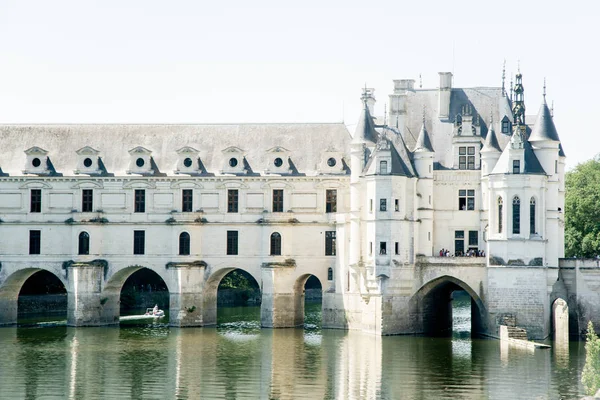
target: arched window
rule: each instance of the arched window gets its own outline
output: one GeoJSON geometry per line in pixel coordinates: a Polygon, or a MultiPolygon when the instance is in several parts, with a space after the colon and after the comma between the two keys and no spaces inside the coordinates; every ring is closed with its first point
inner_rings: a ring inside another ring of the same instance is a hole
{"type": "Polygon", "coordinates": [[[328,268],[328,281],[333,281],[333,270],[330,266],[330,268],[328,268]]]}
{"type": "Polygon", "coordinates": [[[520,200],[518,196],[513,197],[513,203],[512,218],[513,226],[512,233],[515,234],[520,234],[520,200]]]}
{"type": "Polygon", "coordinates": [[[281,255],[281,235],[277,232],[275,232],[271,234],[270,241],[270,254],[273,255],[281,255]]]}
{"type": "Polygon", "coordinates": [[[534,197],[533,196],[530,200],[530,235],[533,234],[537,233],[536,230],[536,214],[535,216],[536,210],[536,202],[534,197]]]}
{"type": "Polygon", "coordinates": [[[79,234],[78,243],[78,254],[81,255],[88,255],[89,253],[89,234],[86,232],[82,232],[79,234]]]}
{"type": "Polygon", "coordinates": [[[179,255],[190,255],[190,237],[189,233],[185,232],[182,232],[179,236],[179,255]]]}
{"type": "Polygon", "coordinates": [[[497,204],[498,202],[498,233],[502,233],[503,227],[503,201],[502,197],[498,197],[497,204]]]}

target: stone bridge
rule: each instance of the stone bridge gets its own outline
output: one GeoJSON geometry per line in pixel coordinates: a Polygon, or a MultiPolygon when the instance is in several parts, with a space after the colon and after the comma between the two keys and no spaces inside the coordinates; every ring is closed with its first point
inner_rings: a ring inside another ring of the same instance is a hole
{"type": "Polygon", "coordinates": [[[263,327],[292,327],[302,325],[304,321],[304,285],[311,275],[316,276],[326,290],[329,260],[271,258],[268,263],[262,260],[222,258],[208,261],[174,262],[165,259],[148,257],[143,259],[128,258],[107,260],[63,261],[53,260],[24,262],[19,260],[3,261],[0,268],[0,325],[9,325],[17,322],[19,292],[27,279],[40,270],[48,271],[57,277],[63,284],[67,292],[68,302],[67,324],[71,326],[94,326],[118,324],[120,315],[120,294],[125,281],[134,273],[143,268],[148,268],[160,276],[168,288],[170,297],[170,325],[179,327],[215,325],[217,318],[217,292],[220,281],[228,273],[236,269],[244,270],[252,276],[259,285],[262,294],[261,323],[263,327]]]}

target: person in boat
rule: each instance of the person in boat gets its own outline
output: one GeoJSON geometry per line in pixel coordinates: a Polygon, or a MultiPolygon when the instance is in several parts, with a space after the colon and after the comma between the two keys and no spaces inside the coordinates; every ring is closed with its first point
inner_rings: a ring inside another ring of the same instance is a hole
{"type": "Polygon", "coordinates": [[[155,305],[152,311],[153,312],[153,316],[154,315],[158,314],[158,310],[159,310],[157,305],[155,305]]]}

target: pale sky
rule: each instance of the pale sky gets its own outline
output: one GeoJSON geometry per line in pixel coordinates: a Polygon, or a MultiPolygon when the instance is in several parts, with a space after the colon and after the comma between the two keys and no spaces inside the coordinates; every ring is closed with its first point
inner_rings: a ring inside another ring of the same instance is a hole
{"type": "Polygon", "coordinates": [[[414,78],[418,87],[420,73],[424,88],[436,88],[440,71],[454,71],[454,87],[500,86],[503,60],[507,63],[507,85],[519,59],[524,80],[527,114],[536,114],[541,103],[543,79],[547,77],[547,100],[555,104],[555,120],[567,157],[569,168],[600,153],[600,76],[600,1],[407,1],[237,1],[164,1],[151,0],[53,1],[0,0],[0,123],[220,123],[243,122],[345,122],[352,132],[360,113],[360,93],[365,84],[376,89],[376,114],[382,114],[395,79],[414,78]]]}

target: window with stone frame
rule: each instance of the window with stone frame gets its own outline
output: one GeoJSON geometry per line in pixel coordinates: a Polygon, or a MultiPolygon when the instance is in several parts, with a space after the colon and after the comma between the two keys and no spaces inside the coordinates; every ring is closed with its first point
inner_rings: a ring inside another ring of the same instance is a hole
{"type": "Polygon", "coordinates": [[[82,206],[81,211],[84,212],[92,212],[93,210],[93,189],[83,189],[82,192],[82,206]]]}
{"type": "Polygon", "coordinates": [[[456,231],[455,232],[455,256],[462,256],[464,253],[465,246],[464,245],[464,240],[465,236],[464,234],[464,230],[458,230],[456,231]]]}
{"type": "Polygon", "coordinates": [[[270,237],[270,255],[274,256],[277,255],[281,255],[282,252],[281,237],[280,233],[277,232],[273,232],[270,237]]]}
{"type": "Polygon", "coordinates": [[[387,242],[380,242],[380,246],[379,254],[382,255],[386,255],[387,253],[387,242]]]}
{"type": "Polygon", "coordinates": [[[518,196],[513,197],[512,207],[513,205],[512,214],[512,220],[513,226],[512,233],[515,234],[520,234],[520,214],[521,216],[520,207],[520,200],[518,196]]]}
{"type": "Polygon", "coordinates": [[[388,170],[387,161],[383,160],[384,161],[380,161],[380,174],[387,174],[388,172],[388,170]]]}
{"type": "Polygon", "coordinates": [[[237,189],[231,189],[227,190],[227,212],[230,213],[237,213],[239,210],[239,193],[237,189]]]}
{"type": "Polygon", "coordinates": [[[179,255],[190,255],[191,247],[191,239],[189,233],[185,232],[182,232],[179,236],[179,255]]]}
{"type": "Polygon", "coordinates": [[[193,210],[193,190],[191,189],[183,189],[182,192],[182,212],[192,212],[193,210]]]}
{"type": "Polygon", "coordinates": [[[134,233],[133,254],[136,255],[141,255],[145,254],[145,231],[141,230],[135,230],[134,233]]]}
{"type": "Polygon", "coordinates": [[[79,234],[78,239],[78,254],[81,255],[89,255],[90,247],[90,237],[88,233],[84,231],[79,234]]]}
{"type": "Polygon", "coordinates": [[[238,231],[227,231],[227,255],[238,255],[238,231]]]}
{"type": "Polygon", "coordinates": [[[506,134],[510,133],[511,129],[511,123],[508,117],[505,116],[503,120],[502,119],[502,124],[501,129],[502,133],[506,134]]]}
{"type": "Polygon", "coordinates": [[[498,212],[497,216],[498,220],[498,233],[502,233],[503,229],[503,201],[502,197],[498,197],[497,204],[498,208],[498,212]]]}
{"type": "Polygon", "coordinates": [[[144,213],[145,211],[145,190],[143,189],[136,189],[134,193],[134,212],[139,213],[144,213]]]}
{"type": "Polygon", "coordinates": [[[30,230],[29,233],[29,254],[33,255],[37,255],[41,254],[41,231],[39,230],[30,230]]]}
{"type": "Polygon", "coordinates": [[[335,189],[327,189],[326,192],[326,213],[333,213],[337,212],[337,190],[335,189]]]}
{"type": "Polygon", "coordinates": [[[462,170],[467,170],[465,169],[474,170],[475,168],[475,146],[459,146],[459,169],[462,170]]]}
{"type": "Polygon", "coordinates": [[[477,249],[478,245],[478,231],[469,231],[468,244],[470,249],[473,248],[477,249]]]}
{"type": "Polygon", "coordinates": [[[530,202],[530,235],[536,234],[537,233],[536,228],[536,201],[534,197],[531,197],[530,202]]]}
{"type": "Polygon", "coordinates": [[[380,199],[380,211],[387,211],[387,199],[380,199]]]}
{"type": "Polygon", "coordinates": [[[42,197],[42,193],[41,189],[31,189],[30,196],[30,212],[35,213],[40,213],[41,211],[42,197]]]}
{"type": "Polygon", "coordinates": [[[336,254],[336,231],[326,231],[325,234],[325,255],[328,256],[335,256],[336,254]]]}
{"type": "Polygon", "coordinates": [[[520,174],[520,160],[513,160],[513,174],[520,174]]]}
{"type": "Polygon", "coordinates": [[[273,192],[272,197],[273,195],[272,202],[272,212],[283,212],[284,210],[284,204],[283,199],[284,193],[283,189],[274,189],[273,192]]]}
{"type": "Polygon", "coordinates": [[[458,204],[459,210],[475,210],[475,190],[471,189],[460,189],[458,198],[459,202],[458,204]]]}

